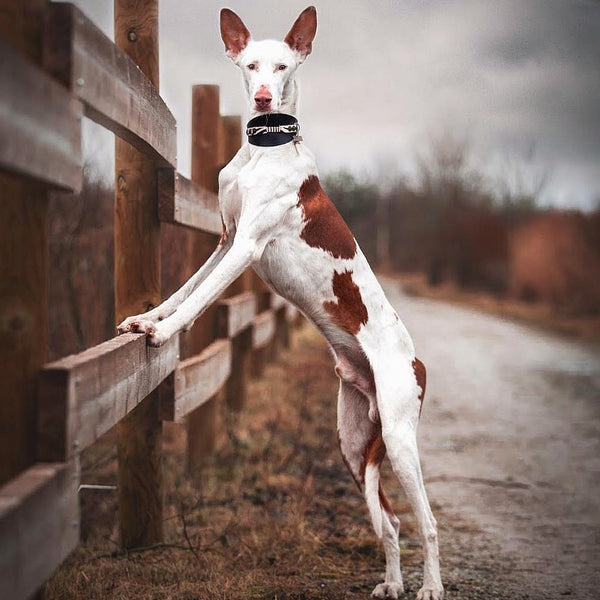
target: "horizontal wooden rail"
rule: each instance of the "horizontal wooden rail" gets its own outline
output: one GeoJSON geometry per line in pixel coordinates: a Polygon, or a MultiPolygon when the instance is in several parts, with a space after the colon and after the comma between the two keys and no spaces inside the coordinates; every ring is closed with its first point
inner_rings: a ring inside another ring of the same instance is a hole
{"type": "Polygon", "coordinates": [[[47,8],[44,38],[44,67],[72,91],[84,104],[85,114],[143,152],[155,158],[160,165],[176,167],[176,121],[153,85],[129,57],[122,51],[89,19],[76,7],[67,3],[49,3],[47,8]]]}
{"type": "Polygon", "coordinates": [[[50,186],[69,191],[80,191],[82,184],[81,120],[82,110],[81,103],[72,97],[67,90],[48,75],[0,41],[0,123],[0,167],[35,179],[50,186]]]}
{"type": "Polygon", "coordinates": [[[162,347],[157,349],[147,346],[146,336],[142,334],[124,334],[76,355],[70,356],[45,366],[40,375],[38,417],[38,458],[45,460],[67,460],[92,443],[117,423],[165,379],[177,366],[179,358],[179,336],[174,336],[162,347]]]}
{"type": "Polygon", "coordinates": [[[30,598],[43,583],[79,543],[79,510],[77,492],[79,481],[77,470],[73,464],[37,463],[0,488],[0,597],[8,599],[30,598]]]}
{"type": "Polygon", "coordinates": [[[212,343],[198,355],[182,361],[175,371],[173,377],[174,393],[165,401],[161,400],[161,416],[163,420],[182,422],[185,416],[212,398],[225,384],[231,372],[232,364],[231,342],[225,339],[221,339],[212,343]]]}
{"type": "Polygon", "coordinates": [[[252,324],[256,313],[256,295],[252,292],[245,292],[233,297],[219,301],[217,311],[218,333],[219,337],[234,337],[252,324]]]}
{"type": "Polygon", "coordinates": [[[158,189],[159,219],[163,222],[182,225],[209,233],[222,234],[223,226],[218,205],[218,197],[215,193],[205,189],[171,169],[158,169],[158,189]]]}

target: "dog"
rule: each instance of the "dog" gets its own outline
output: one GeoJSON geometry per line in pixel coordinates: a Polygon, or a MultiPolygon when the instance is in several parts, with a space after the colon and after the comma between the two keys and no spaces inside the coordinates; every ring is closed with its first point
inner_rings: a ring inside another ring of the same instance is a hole
{"type": "Polygon", "coordinates": [[[422,477],[415,435],[425,390],[425,367],[416,357],[412,339],[386,297],[347,225],[320,185],[314,158],[298,134],[298,85],[294,73],[311,52],[317,26],[316,9],[310,6],[300,14],[284,40],[254,41],[241,19],[226,7],[220,13],[220,29],[227,56],[241,69],[250,115],[247,130],[248,140],[219,175],[219,202],[224,231],[214,253],[190,280],[164,303],[145,314],[129,317],[118,327],[119,332],[144,332],[150,346],[159,346],[180,331],[189,329],[197,318],[250,265],[273,290],[299,308],[327,339],[335,360],[335,372],[340,380],[337,423],[339,444],[344,461],[366,501],[375,532],[383,543],[386,560],[385,580],[373,589],[374,598],[398,598],[404,591],[400,566],[399,522],[380,483],[380,466],[386,453],[416,515],[424,552],[424,581],[417,600],[442,600],[444,592],[440,577],[437,526],[428,501],[422,477]]]}

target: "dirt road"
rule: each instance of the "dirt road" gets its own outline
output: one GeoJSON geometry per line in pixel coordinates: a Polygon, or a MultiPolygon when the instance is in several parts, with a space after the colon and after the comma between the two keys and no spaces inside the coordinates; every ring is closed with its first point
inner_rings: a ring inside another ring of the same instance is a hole
{"type": "Polygon", "coordinates": [[[568,597],[582,599],[600,599],[600,349],[476,312],[424,299],[404,296],[393,282],[385,281],[386,292],[413,336],[419,356],[428,367],[427,393],[419,437],[426,484],[432,504],[441,510],[440,539],[444,573],[450,597],[531,598],[555,599],[568,597]],[[474,596],[467,594],[469,581],[473,581],[474,596]]]}

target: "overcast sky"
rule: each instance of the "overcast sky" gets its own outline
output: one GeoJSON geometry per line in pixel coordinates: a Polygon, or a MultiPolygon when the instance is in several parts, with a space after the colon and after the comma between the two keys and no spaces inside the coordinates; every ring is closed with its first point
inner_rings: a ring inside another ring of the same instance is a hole
{"type": "MultiPolygon", "coordinates": [[[[408,175],[414,174],[415,156],[426,151],[431,139],[448,136],[468,141],[473,162],[491,175],[510,179],[520,175],[536,180],[548,176],[542,200],[563,207],[591,208],[600,201],[600,2],[594,0],[325,0],[317,4],[318,30],[312,54],[298,72],[302,87],[300,121],[304,140],[315,153],[321,173],[344,167],[361,174],[386,167],[408,175]]],[[[245,114],[238,69],[224,56],[218,23],[219,9],[227,5],[241,16],[255,39],[284,37],[299,13],[311,1],[239,0],[160,0],[160,57],[161,93],[178,122],[178,169],[189,176],[190,165],[191,85],[199,83],[220,84],[222,114],[245,114]]],[[[112,38],[112,0],[79,0],[75,2],[112,38]]]]}

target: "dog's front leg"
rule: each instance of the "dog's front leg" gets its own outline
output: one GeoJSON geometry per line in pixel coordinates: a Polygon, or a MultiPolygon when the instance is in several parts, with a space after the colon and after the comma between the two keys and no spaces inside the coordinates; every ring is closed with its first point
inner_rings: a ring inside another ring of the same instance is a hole
{"type": "Polygon", "coordinates": [[[206,308],[220,296],[226,288],[252,264],[257,256],[256,243],[247,237],[243,237],[238,234],[229,250],[211,272],[177,308],[169,317],[153,325],[146,330],[149,346],[161,346],[168,339],[178,332],[189,329],[206,308]]]}
{"type": "Polygon", "coordinates": [[[118,333],[121,334],[129,332],[140,333],[144,333],[152,329],[155,323],[168,317],[175,312],[177,308],[193,291],[197,286],[209,276],[225,255],[230,249],[232,244],[231,240],[233,236],[223,236],[214,252],[192,277],[190,277],[184,285],[175,292],[166,300],[158,306],[145,313],[128,317],[117,327],[118,333]]]}

